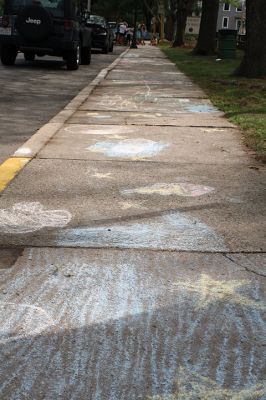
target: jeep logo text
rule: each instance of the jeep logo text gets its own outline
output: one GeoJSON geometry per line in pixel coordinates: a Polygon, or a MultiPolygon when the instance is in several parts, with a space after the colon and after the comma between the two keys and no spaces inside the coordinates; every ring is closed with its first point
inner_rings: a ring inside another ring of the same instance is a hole
{"type": "Polygon", "coordinates": [[[31,24],[40,25],[42,21],[38,19],[33,19],[29,17],[28,18],[28,19],[24,21],[28,24],[31,24]]]}

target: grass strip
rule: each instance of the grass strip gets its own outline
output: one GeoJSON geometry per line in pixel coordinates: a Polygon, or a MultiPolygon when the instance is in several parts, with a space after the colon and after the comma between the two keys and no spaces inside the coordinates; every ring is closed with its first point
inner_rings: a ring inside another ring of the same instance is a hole
{"type": "Polygon", "coordinates": [[[226,117],[233,123],[241,127],[244,137],[245,144],[256,152],[257,158],[266,162],[266,79],[249,79],[233,76],[234,71],[240,63],[243,53],[242,51],[237,51],[237,55],[235,59],[226,59],[220,60],[213,56],[195,56],[191,54],[191,49],[183,48],[172,48],[167,44],[162,44],[161,48],[171,61],[175,63],[178,68],[192,79],[197,84],[203,89],[215,106],[224,112],[226,117]]]}

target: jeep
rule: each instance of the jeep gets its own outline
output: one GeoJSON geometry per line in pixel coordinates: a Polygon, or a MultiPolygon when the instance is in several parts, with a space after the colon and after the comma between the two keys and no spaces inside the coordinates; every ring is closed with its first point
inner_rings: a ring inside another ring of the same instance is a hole
{"type": "Polygon", "coordinates": [[[26,61],[33,61],[36,55],[41,56],[48,55],[62,57],[65,61],[68,70],[77,70],[80,64],[88,65],[91,61],[91,29],[85,24],[88,17],[85,4],[80,0],[5,0],[4,9],[4,14],[0,23],[0,51],[2,64],[7,66],[15,63],[16,57],[19,51],[23,53],[26,61]]]}

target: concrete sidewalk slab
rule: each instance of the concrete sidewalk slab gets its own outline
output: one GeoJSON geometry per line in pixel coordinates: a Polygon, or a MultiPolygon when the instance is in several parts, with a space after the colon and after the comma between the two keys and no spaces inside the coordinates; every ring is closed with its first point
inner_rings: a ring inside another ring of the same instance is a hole
{"type": "Polygon", "coordinates": [[[241,144],[240,135],[234,130],[219,128],[157,127],[146,126],[144,130],[143,126],[95,125],[89,125],[65,124],[49,142],[38,154],[39,159],[40,158],[94,160],[132,160],[141,159],[149,161],[185,163],[224,164],[247,164],[246,152],[245,147],[241,144]],[[206,158],[202,160],[201,155],[203,151],[206,151],[206,158]]]}
{"type": "MultiPolygon", "coordinates": [[[[113,110],[109,103],[109,110],[81,111],[80,105],[92,91],[90,85],[52,122],[62,123],[62,127],[0,196],[0,256],[6,259],[0,275],[0,351],[4,361],[0,366],[0,400],[17,400],[21,398],[56,400],[121,400],[228,399],[265,400],[266,390],[263,379],[265,374],[265,253],[265,167],[260,164],[242,147],[238,129],[225,119],[223,113],[189,112],[180,106],[181,94],[199,88],[176,73],[163,87],[157,70],[152,80],[149,72],[153,62],[163,72],[167,60],[157,47],[145,46],[139,50],[131,51],[115,64],[104,70],[94,82],[97,93],[88,98],[89,106],[111,97],[109,90],[120,90],[121,100],[128,96],[132,106],[140,103],[133,98],[142,83],[148,83],[151,93],[171,86],[170,97],[158,96],[158,103],[165,106],[150,112],[113,110]],[[148,79],[137,82],[137,74],[126,80],[129,68],[122,75],[123,65],[135,65],[141,62],[148,79]],[[108,79],[108,72],[115,68],[117,80],[108,79]],[[182,112],[175,112],[176,102],[182,112]]],[[[198,100],[190,96],[186,98],[192,103],[198,100]]],[[[201,98],[200,105],[210,104],[201,98]]]]}
{"type": "Polygon", "coordinates": [[[104,87],[104,89],[100,86],[92,92],[94,96],[105,96],[103,95],[115,96],[117,95],[125,97],[126,96],[130,98],[134,96],[140,96],[147,97],[152,99],[164,97],[162,98],[195,98],[206,98],[206,94],[201,90],[191,85],[183,85],[186,87],[179,88],[177,91],[176,85],[166,85],[162,84],[158,85],[149,85],[149,87],[140,84],[135,86],[131,85],[123,88],[116,86],[118,85],[104,87]]]}
{"type": "Polygon", "coordinates": [[[1,275],[1,286],[4,290],[1,294],[1,358],[7,360],[0,365],[0,395],[2,399],[16,400],[21,397],[42,400],[45,392],[46,399],[101,399],[142,400],[187,397],[189,389],[190,399],[207,395],[211,398],[234,398],[263,399],[264,387],[264,365],[266,327],[262,317],[265,306],[265,280],[222,255],[205,255],[152,252],[97,250],[28,248],[12,268],[1,275]]]}
{"type": "Polygon", "coordinates": [[[100,161],[90,162],[67,160],[37,160],[32,161],[5,192],[0,199],[1,218],[0,219],[1,243],[5,245],[28,245],[41,246],[45,243],[50,246],[116,247],[127,248],[166,249],[189,251],[265,251],[265,224],[262,222],[265,214],[265,172],[243,167],[237,169],[231,167],[199,164],[178,164],[161,163],[100,161]],[[24,231],[33,225],[29,232],[24,231]],[[40,226],[37,222],[41,218],[40,226]]]}
{"type": "Polygon", "coordinates": [[[128,125],[153,126],[201,127],[212,128],[218,127],[221,128],[234,128],[235,126],[226,119],[224,117],[224,113],[194,113],[192,118],[192,113],[166,113],[156,112],[146,113],[144,109],[140,112],[115,111],[99,111],[77,111],[68,121],[69,124],[80,124],[95,125],[99,124],[104,125],[128,125]]]}
{"type": "Polygon", "coordinates": [[[174,114],[176,113],[207,114],[217,113],[219,116],[222,113],[217,110],[208,99],[203,99],[197,98],[193,99],[185,98],[158,98],[152,99],[151,97],[135,96],[132,97],[119,95],[104,95],[100,97],[91,95],[89,99],[83,103],[79,109],[82,111],[107,111],[105,110],[114,111],[122,111],[133,112],[140,111],[152,113],[170,113],[174,114]]]}

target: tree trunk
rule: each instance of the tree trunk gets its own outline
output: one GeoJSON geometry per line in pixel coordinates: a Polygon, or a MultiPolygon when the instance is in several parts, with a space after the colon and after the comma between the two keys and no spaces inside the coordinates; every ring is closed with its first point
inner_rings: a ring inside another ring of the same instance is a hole
{"type": "Polygon", "coordinates": [[[246,43],[245,54],[241,64],[235,73],[236,75],[251,78],[259,78],[266,77],[266,7],[265,0],[246,0],[246,43]]]}
{"type": "Polygon", "coordinates": [[[193,51],[193,54],[198,55],[214,55],[216,52],[216,30],[217,22],[219,7],[219,0],[203,0],[202,7],[202,13],[200,27],[199,35],[196,47],[193,51]]]}
{"type": "Polygon", "coordinates": [[[186,23],[188,14],[188,9],[190,1],[188,0],[178,0],[177,12],[176,21],[176,26],[175,35],[172,47],[176,47],[184,45],[185,41],[184,40],[186,23]]]}

